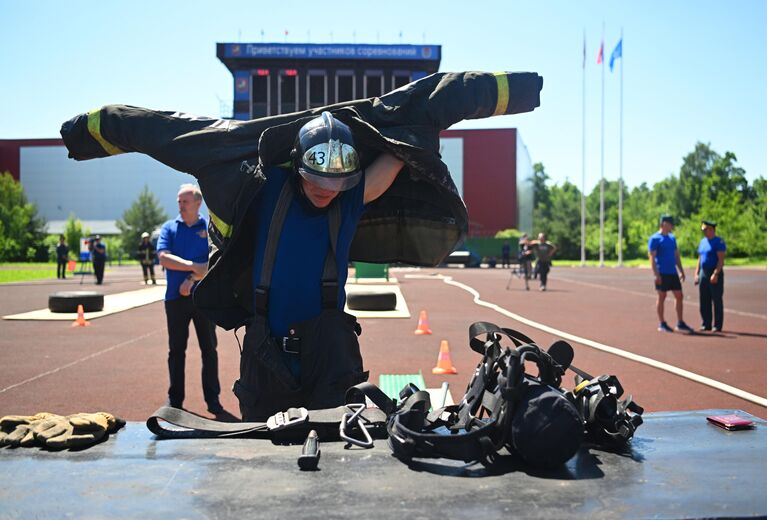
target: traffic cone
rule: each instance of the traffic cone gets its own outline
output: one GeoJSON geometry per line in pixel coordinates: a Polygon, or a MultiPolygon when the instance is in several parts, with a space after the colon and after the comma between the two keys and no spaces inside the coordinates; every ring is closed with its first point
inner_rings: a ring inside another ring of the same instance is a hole
{"type": "Polygon", "coordinates": [[[71,327],[82,327],[91,325],[91,323],[85,320],[84,315],[84,310],[82,304],[78,304],[78,308],[77,312],[78,314],[76,320],[72,323],[71,327]]]}
{"type": "Polygon", "coordinates": [[[429,326],[426,311],[422,310],[419,315],[419,319],[417,328],[413,333],[417,335],[432,334],[432,332],[429,326]]]}
{"type": "Polygon", "coordinates": [[[448,374],[457,374],[457,369],[453,365],[450,357],[448,341],[446,340],[441,340],[440,349],[438,359],[437,366],[432,369],[432,373],[441,375],[448,374]]]}

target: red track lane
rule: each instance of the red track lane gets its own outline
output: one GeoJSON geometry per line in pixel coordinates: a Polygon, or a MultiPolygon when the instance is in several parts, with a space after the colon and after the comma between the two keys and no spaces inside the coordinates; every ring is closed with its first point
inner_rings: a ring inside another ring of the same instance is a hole
{"type": "MultiPolygon", "coordinates": [[[[437,279],[411,278],[407,275],[443,274],[477,290],[483,299],[526,318],[575,335],[674,365],[767,398],[767,356],[767,271],[730,269],[726,272],[725,307],[733,311],[725,314],[725,333],[718,335],[663,334],[656,332],[654,297],[649,271],[642,269],[554,268],[547,292],[539,292],[534,282],[527,293],[517,278],[506,291],[510,272],[500,269],[439,269],[393,270],[413,316],[409,319],[363,319],[361,343],[366,365],[375,383],[380,373],[423,373],[429,387],[437,387],[447,379],[455,399],[461,396],[480,357],[468,348],[468,326],[475,321],[488,321],[520,330],[545,347],[557,337],[475,304],[471,293],[437,279]],[[453,376],[432,376],[441,339],[449,340],[451,358],[459,373],[453,376]],[[419,310],[426,310],[433,336],[414,336],[419,310]]],[[[68,322],[40,321],[0,321],[0,415],[48,411],[61,413],[106,410],[131,420],[143,420],[165,400],[167,385],[167,336],[162,302],[93,320],[88,328],[71,328],[68,322]]],[[[593,374],[616,373],[626,390],[649,411],[724,408],[740,409],[767,418],[767,409],[723,392],[649,366],[575,343],[575,365],[593,374]]],[[[89,280],[81,287],[76,279],[0,286],[0,314],[5,315],[46,307],[49,293],[60,290],[96,289],[89,280]]],[[[235,398],[229,389],[237,376],[239,350],[233,333],[218,330],[221,398],[226,409],[238,415],[235,398]]],[[[200,355],[193,333],[187,353],[187,409],[205,415],[200,383],[200,355]]],[[[101,293],[120,292],[139,288],[140,271],[136,266],[109,269],[101,293]]],[[[691,283],[686,283],[685,318],[690,325],[698,325],[697,294],[691,283]]],[[[667,303],[667,320],[673,322],[673,305],[670,297],[667,303]]],[[[564,383],[571,388],[570,375],[564,383]]]]}

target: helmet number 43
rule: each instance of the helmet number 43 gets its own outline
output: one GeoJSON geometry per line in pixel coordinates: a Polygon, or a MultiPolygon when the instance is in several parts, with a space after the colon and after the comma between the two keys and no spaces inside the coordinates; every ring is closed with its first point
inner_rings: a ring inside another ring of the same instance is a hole
{"type": "Polygon", "coordinates": [[[325,152],[319,151],[315,152],[313,151],[307,157],[308,161],[314,164],[319,165],[325,165],[325,152]]]}

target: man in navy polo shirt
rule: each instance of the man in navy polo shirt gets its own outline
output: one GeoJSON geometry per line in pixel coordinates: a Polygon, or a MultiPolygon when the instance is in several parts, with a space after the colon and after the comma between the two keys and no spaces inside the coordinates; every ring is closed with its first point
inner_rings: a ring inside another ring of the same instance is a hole
{"type": "Polygon", "coordinates": [[[648,242],[648,250],[651,266],[653,270],[655,287],[657,294],[656,308],[659,321],[658,331],[665,332],[674,332],[665,321],[664,314],[664,306],[667,292],[671,290],[676,301],[676,312],[678,320],[676,330],[682,332],[690,334],[693,330],[683,321],[683,300],[682,287],[680,281],[686,280],[675,238],[671,232],[674,226],[674,218],[669,215],[662,215],[660,221],[659,231],[652,235],[648,242]]]}
{"type": "Polygon", "coordinates": [[[165,298],[165,306],[169,339],[169,350],[168,363],[170,382],[168,393],[168,405],[181,409],[185,395],[185,354],[189,332],[189,322],[193,321],[201,351],[202,365],[202,384],[204,396],[209,412],[218,415],[224,411],[219,401],[220,387],[218,376],[217,339],[215,333],[215,325],[194,305],[191,295],[194,285],[207,273],[208,249],[207,221],[198,213],[203,199],[200,189],[193,184],[184,184],[179,188],[178,197],[179,215],[162,226],[157,246],[159,260],[166,270],[167,286],[165,298]]]}
{"type": "Polygon", "coordinates": [[[695,274],[695,283],[699,285],[700,312],[702,320],[701,331],[710,331],[712,323],[712,303],[713,305],[713,331],[718,332],[722,331],[723,321],[723,293],[724,277],[723,268],[726,251],[726,245],[723,239],[716,235],[716,223],[711,221],[703,220],[701,226],[704,237],[699,244],[698,249],[699,256],[695,274]]]}

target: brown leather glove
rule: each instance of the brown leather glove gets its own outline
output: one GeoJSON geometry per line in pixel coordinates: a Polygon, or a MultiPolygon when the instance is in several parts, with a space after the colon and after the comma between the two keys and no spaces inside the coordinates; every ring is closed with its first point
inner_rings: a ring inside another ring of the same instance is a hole
{"type": "Polygon", "coordinates": [[[30,416],[10,415],[0,418],[0,446],[20,447],[35,446],[35,438],[32,430],[34,426],[41,421],[50,419],[58,416],[50,413],[43,412],[30,416]]]}
{"type": "Polygon", "coordinates": [[[109,434],[117,431],[125,425],[125,421],[105,412],[83,413],[70,415],[65,417],[57,416],[36,423],[32,429],[35,440],[41,446],[52,449],[75,448],[87,447],[96,444],[109,434]]]}

